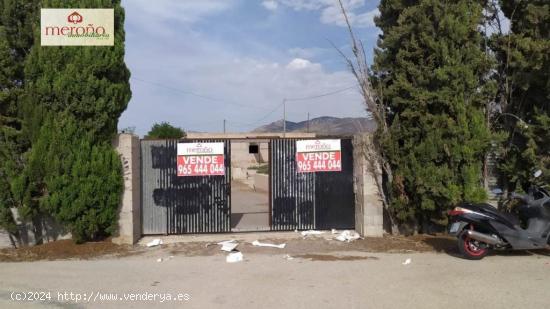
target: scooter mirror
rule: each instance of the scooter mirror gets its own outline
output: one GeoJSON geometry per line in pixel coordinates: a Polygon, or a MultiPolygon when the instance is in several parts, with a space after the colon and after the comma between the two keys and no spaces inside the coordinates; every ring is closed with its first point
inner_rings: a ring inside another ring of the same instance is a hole
{"type": "Polygon", "coordinates": [[[493,190],[492,188],[492,193],[496,195],[500,195],[504,193],[503,192],[502,189],[498,188],[494,188],[493,190]]]}
{"type": "Polygon", "coordinates": [[[535,171],[533,175],[536,179],[537,178],[541,176],[542,174],[542,172],[539,168],[539,170],[535,171]]]}

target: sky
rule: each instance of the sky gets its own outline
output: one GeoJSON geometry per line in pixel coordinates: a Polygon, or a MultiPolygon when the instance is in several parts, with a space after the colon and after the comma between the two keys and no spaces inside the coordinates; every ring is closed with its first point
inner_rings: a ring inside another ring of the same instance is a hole
{"type": "MultiPolygon", "coordinates": [[[[125,10],[126,52],[125,61],[131,72],[132,99],[119,121],[119,129],[134,127],[137,134],[144,136],[154,123],[166,121],[187,131],[222,132],[225,118],[227,132],[243,132],[283,118],[282,100],[332,94],[309,100],[291,101],[286,102],[287,121],[306,121],[308,112],[311,118],[322,116],[349,117],[367,117],[356,82],[345,63],[332,44],[346,52],[350,52],[348,35],[336,0],[122,0],[125,10]]],[[[345,4],[358,37],[363,41],[370,61],[379,31],[372,20],[378,13],[378,0],[344,0],[345,4]]]]}

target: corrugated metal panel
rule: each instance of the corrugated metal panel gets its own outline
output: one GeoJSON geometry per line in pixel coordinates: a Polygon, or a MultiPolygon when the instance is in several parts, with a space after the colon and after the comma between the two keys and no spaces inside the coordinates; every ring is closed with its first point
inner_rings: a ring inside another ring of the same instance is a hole
{"type": "Polygon", "coordinates": [[[353,148],[351,139],[341,139],[342,153],[342,172],[298,173],[296,169],[296,139],[272,139],[270,151],[271,159],[271,180],[272,230],[284,230],[327,229],[336,228],[341,229],[354,228],[355,215],[354,210],[355,204],[353,188],[353,148]]]}
{"type": "Polygon", "coordinates": [[[159,157],[163,157],[158,153],[167,147],[168,141],[160,140],[148,140],[146,141],[141,141],[141,164],[142,200],[141,202],[142,208],[141,212],[142,216],[142,234],[167,234],[167,210],[166,206],[160,203],[155,203],[154,198],[154,193],[157,188],[161,187],[161,171],[158,162],[153,163],[153,157],[157,162],[159,157]]]}
{"type": "Polygon", "coordinates": [[[353,229],[355,224],[355,197],[353,187],[353,147],[351,139],[341,139],[341,150],[342,170],[339,172],[325,172],[317,173],[315,188],[316,188],[316,229],[353,229]]]}
{"type": "Polygon", "coordinates": [[[313,229],[315,226],[315,173],[297,173],[295,152],[296,152],[296,139],[273,139],[271,142],[271,188],[272,222],[271,226],[272,230],[294,230],[313,229]]]}
{"type": "Polygon", "coordinates": [[[182,142],[224,142],[225,148],[225,165],[226,169],[225,176],[212,176],[178,177],[176,159],[178,140],[166,140],[162,141],[150,140],[143,140],[142,145],[142,172],[143,196],[142,200],[143,214],[143,234],[172,234],[197,233],[230,232],[230,149],[228,141],[216,140],[185,140],[182,142]]]}

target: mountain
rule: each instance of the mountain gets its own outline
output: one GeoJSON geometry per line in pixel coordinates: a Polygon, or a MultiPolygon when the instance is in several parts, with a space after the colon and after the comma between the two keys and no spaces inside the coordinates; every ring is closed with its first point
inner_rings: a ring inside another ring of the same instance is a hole
{"type": "MultiPolygon", "coordinates": [[[[373,120],[363,117],[351,118],[353,117],[342,118],[324,116],[309,120],[309,132],[311,132],[323,135],[350,135],[361,132],[373,132],[377,126],[373,120]]],[[[279,132],[283,131],[283,119],[257,128],[252,131],[260,133],[265,132],[279,132]]],[[[287,132],[308,132],[308,121],[295,122],[287,121],[286,126],[287,132]]]]}

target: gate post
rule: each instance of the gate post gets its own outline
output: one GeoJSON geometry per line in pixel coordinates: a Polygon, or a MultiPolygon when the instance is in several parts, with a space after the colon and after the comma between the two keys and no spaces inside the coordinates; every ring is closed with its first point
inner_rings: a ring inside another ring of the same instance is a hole
{"type": "Polygon", "coordinates": [[[353,142],[354,174],[355,210],[355,229],[361,236],[379,237],[383,236],[383,206],[372,171],[380,168],[371,164],[367,157],[367,147],[371,147],[372,143],[370,134],[354,135],[353,142]]]}
{"type": "Polygon", "coordinates": [[[119,155],[122,163],[123,175],[123,181],[124,187],[118,211],[118,229],[112,240],[114,243],[123,244],[135,244],[141,236],[141,187],[140,176],[141,172],[140,151],[140,141],[138,136],[124,133],[116,136],[113,142],[113,146],[119,155]]]}

